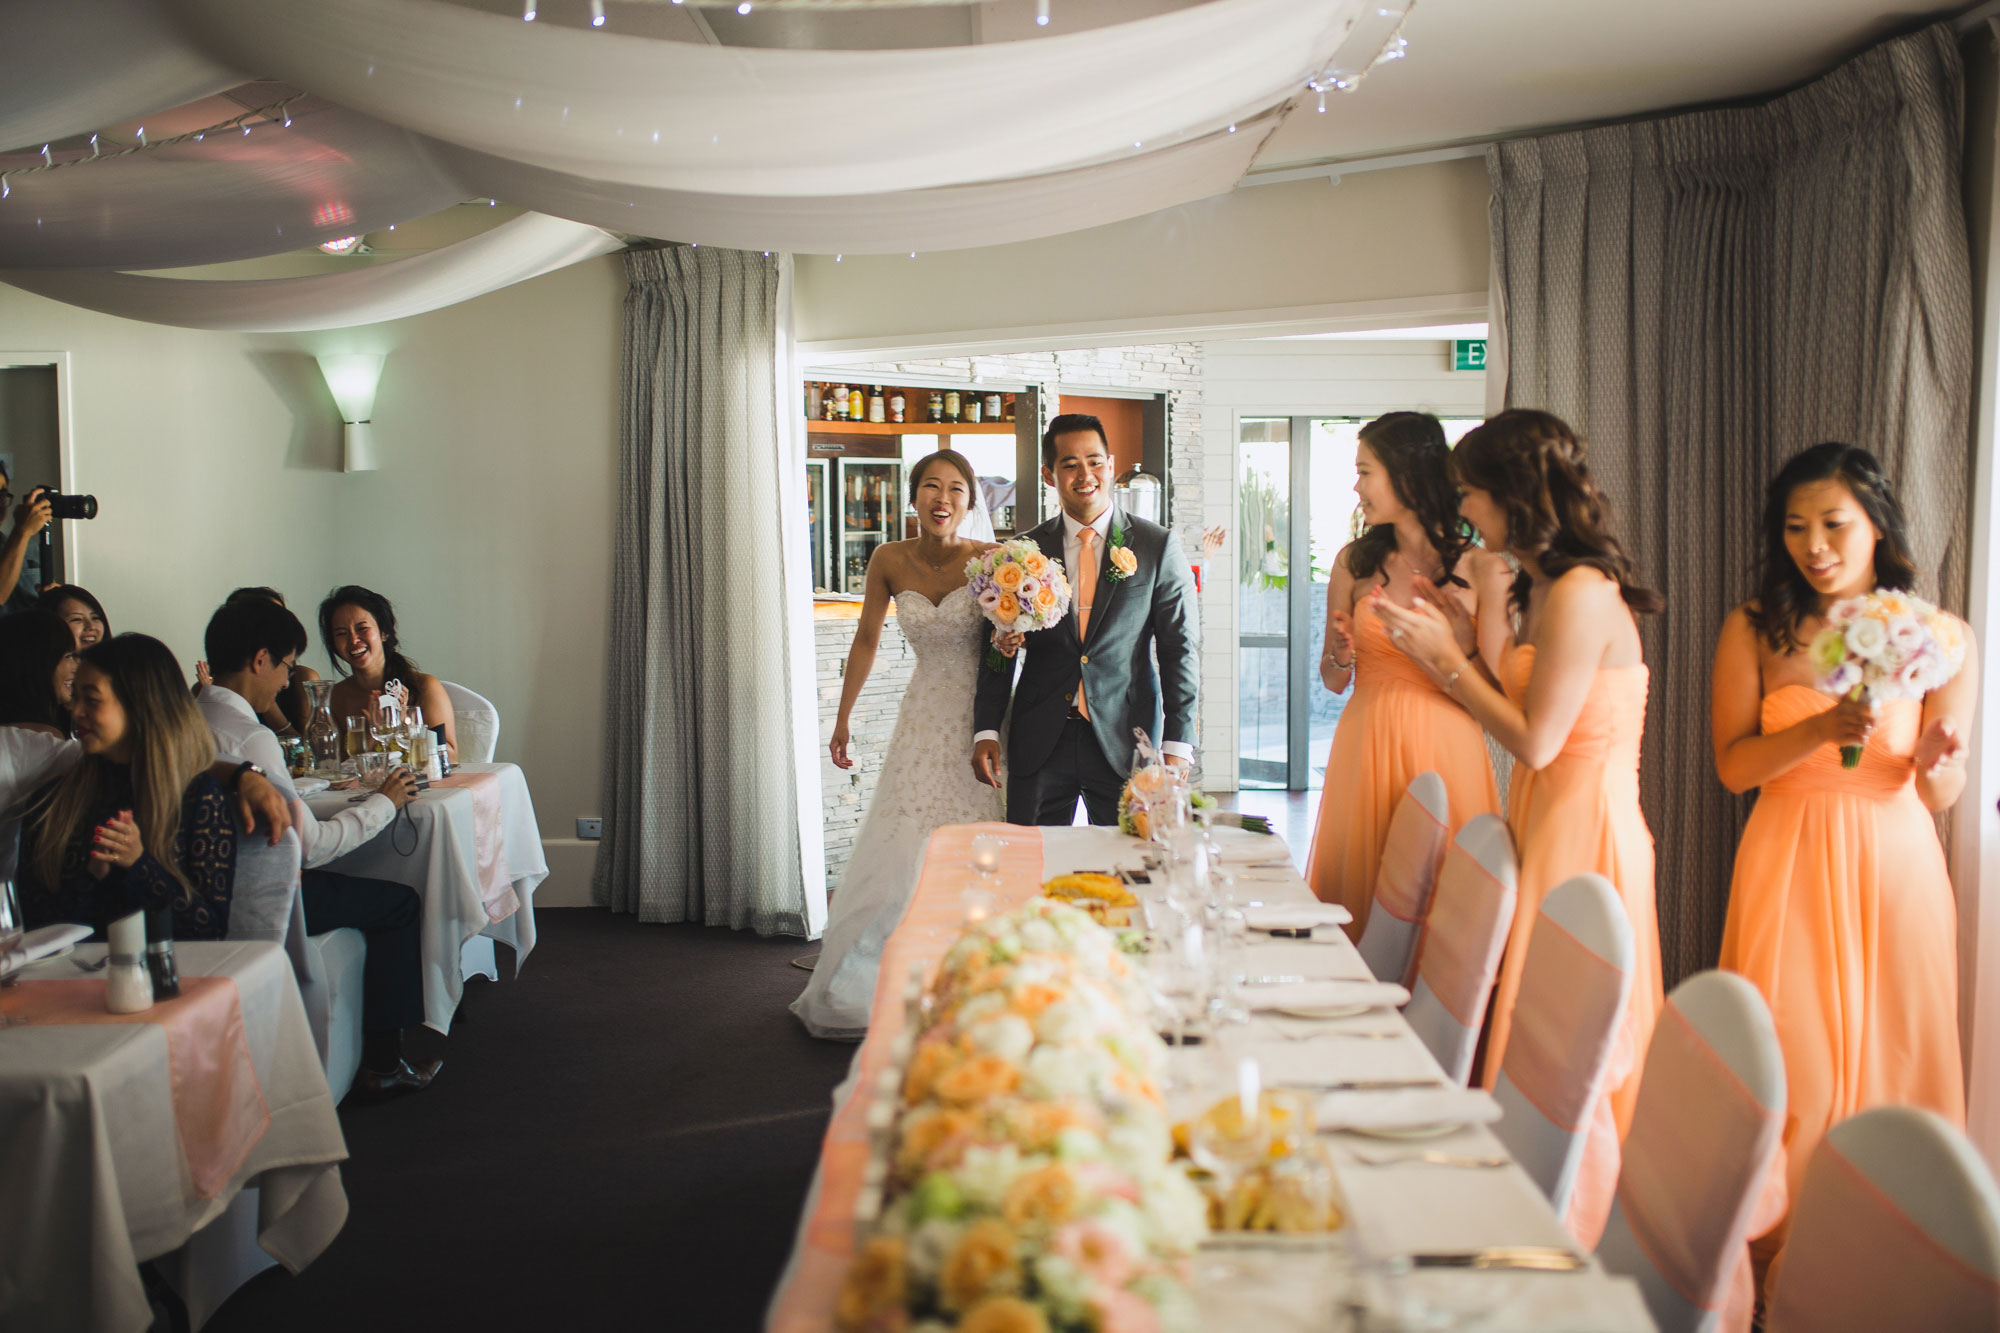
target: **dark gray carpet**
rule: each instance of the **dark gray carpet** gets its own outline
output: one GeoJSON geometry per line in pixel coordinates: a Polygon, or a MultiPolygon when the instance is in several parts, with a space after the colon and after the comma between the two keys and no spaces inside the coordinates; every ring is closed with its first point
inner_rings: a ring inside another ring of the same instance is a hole
{"type": "Polygon", "coordinates": [[[444,1056],[445,1070],[427,1092],[376,1105],[345,1104],[340,1115],[352,1159],[342,1169],[352,1213],[340,1237],[305,1273],[294,1277],[275,1269],[244,1286],[207,1326],[216,1333],[381,1329],[755,1329],[786,1256],[837,1084],[854,1048],[811,1040],[785,1009],[810,976],[788,964],[812,945],[702,927],[646,925],[592,908],[540,912],[540,940],[520,979],[471,984],[450,1038],[423,1033],[411,1052],[444,1056]]]}

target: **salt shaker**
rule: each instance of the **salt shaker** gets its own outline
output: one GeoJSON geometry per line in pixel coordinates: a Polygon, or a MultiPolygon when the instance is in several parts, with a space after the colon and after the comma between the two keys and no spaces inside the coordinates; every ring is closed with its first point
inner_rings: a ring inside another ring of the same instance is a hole
{"type": "Polygon", "coordinates": [[[136,1013],[150,1008],[153,1003],[152,981],[144,958],[145,944],[145,921],[143,912],[135,912],[108,924],[107,935],[110,943],[107,973],[107,1010],[113,1013],[136,1013]]]}

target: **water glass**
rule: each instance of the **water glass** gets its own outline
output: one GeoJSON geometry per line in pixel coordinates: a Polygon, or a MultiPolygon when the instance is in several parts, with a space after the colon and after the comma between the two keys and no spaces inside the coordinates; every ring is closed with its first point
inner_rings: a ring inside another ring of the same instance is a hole
{"type": "Polygon", "coordinates": [[[357,773],[360,788],[371,791],[379,789],[388,774],[391,756],[387,752],[371,751],[356,755],[357,773]]]}
{"type": "Polygon", "coordinates": [[[990,882],[998,873],[1006,840],[996,835],[983,833],[974,836],[971,845],[971,864],[983,881],[990,882]]]}

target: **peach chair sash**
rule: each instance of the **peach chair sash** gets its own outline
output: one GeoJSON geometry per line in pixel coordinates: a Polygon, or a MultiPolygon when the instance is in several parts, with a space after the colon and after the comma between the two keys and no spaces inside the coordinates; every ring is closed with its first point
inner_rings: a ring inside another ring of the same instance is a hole
{"type": "Polygon", "coordinates": [[[1415,775],[1398,802],[1383,847],[1373,891],[1374,906],[1357,947],[1376,979],[1406,986],[1413,977],[1420,928],[1434,892],[1449,837],[1449,799],[1439,774],[1428,771],[1415,775]]]}
{"type": "Polygon", "coordinates": [[[1616,1203],[1597,1252],[1608,1270],[1637,1279],[1656,1323],[1665,1332],[1715,1328],[1737,1285],[1748,1277],[1748,1241],[1763,1189],[1780,1145],[1785,1103],[1783,1057],[1768,1010],[1755,988],[1739,975],[1712,970],[1688,979],[1671,995],[1652,1036],[1630,1132],[1625,1140],[1616,1203]]]}
{"type": "Polygon", "coordinates": [[[1631,928],[1615,889],[1601,876],[1586,873],[1564,881],[1546,896],[1531,934],[1513,1015],[1511,1033],[1494,1096],[1504,1107],[1498,1134],[1547,1195],[1558,1214],[1566,1213],[1631,987],[1633,948],[1631,928]]]}
{"type": "Polygon", "coordinates": [[[1932,1112],[1894,1105],[1864,1112],[1834,1127],[1814,1153],[1802,1184],[1768,1327],[1775,1333],[1831,1333],[1898,1328],[1954,1333],[2000,1329],[2000,1191],[1976,1150],[1962,1134],[1932,1112]]]}
{"type": "Polygon", "coordinates": [[[1487,813],[1469,821],[1447,847],[1433,900],[1421,934],[1415,979],[1405,1017],[1454,1081],[1463,1084],[1469,1076],[1479,1033],[1513,919],[1516,902],[1516,871],[1510,832],[1499,816],[1487,813]]]}

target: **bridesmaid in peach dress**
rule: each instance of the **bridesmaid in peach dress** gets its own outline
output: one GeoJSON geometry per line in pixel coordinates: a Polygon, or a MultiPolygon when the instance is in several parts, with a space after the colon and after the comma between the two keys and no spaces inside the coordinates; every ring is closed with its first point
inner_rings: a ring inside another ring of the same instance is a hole
{"type": "Polygon", "coordinates": [[[1462,493],[1461,510],[1490,549],[1506,549],[1521,567],[1503,605],[1480,605],[1479,626],[1518,624],[1516,635],[1481,634],[1483,657],[1466,656],[1452,603],[1421,596],[1414,608],[1383,607],[1382,614],[1408,654],[1427,668],[1516,758],[1507,812],[1519,856],[1518,907],[1494,996],[1481,1081],[1490,1088],[1504,1059],[1527,948],[1542,900],[1552,888],[1578,873],[1598,872],[1615,885],[1631,921],[1635,952],[1631,997],[1611,1054],[1604,1095],[1592,1110],[1587,1144],[1566,1223],[1579,1242],[1593,1247],[1608,1217],[1646,1048],[1663,1001],[1652,840],[1639,805],[1638,763],[1648,683],[1635,616],[1658,610],[1660,595],[1637,583],[1630,563],[1611,530],[1607,504],[1586,469],[1582,447],[1566,424],[1546,412],[1516,409],[1501,413],[1461,439],[1452,460],[1462,493]]]}
{"type": "Polygon", "coordinates": [[[1788,1087],[1782,1182],[1774,1180],[1764,1203],[1777,1224],[1752,1244],[1759,1264],[1772,1265],[1783,1246],[1788,1208],[1813,1150],[1832,1124],[1868,1107],[1893,1102],[1928,1108],[1963,1126],[1964,1102],[1958,1029],[1954,895],[1932,814],[1956,803],[1965,783],[1964,755],[1980,678],[1970,631],[1964,628],[1966,661],[1956,678],[1921,701],[1896,701],[1879,708],[1818,693],[1806,650],[1828,605],[1847,597],[1914,586],[1904,518],[1875,457],[1860,448],[1829,442],[1791,459],[1769,487],[1763,519],[1760,596],[1727,617],[1715,655],[1712,714],[1717,773],[1732,791],[1760,790],[1736,858],[1720,962],[1756,983],[1771,1009],[1784,1053],[1788,1087]],[[1864,744],[1860,766],[1843,769],[1838,746],[1864,744]]]}
{"type": "Polygon", "coordinates": [[[1337,555],[1328,590],[1327,634],[1320,667],[1322,683],[1335,693],[1356,684],[1333,738],[1306,879],[1321,900],[1345,905],[1354,916],[1347,932],[1358,941],[1371,909],[1376,873],[1392,817],[1408,783],[1419,773],[1435,770],[1446,784],[1452,833],[1475,816],[1498,809],[1497,784],[1478,723],[1397,647],[1371,604],[1377,596],[1407,606],[1418,587],[1444,582],[1449,597],[1470,612],[1476,583],[1506,583],[1505,561],[1471,547],[1450,479],[1450,452],[1441,424],[1430,414],[1394,411],[1363,427],[1357,449],[1355,490],[1366,532],[1337,555]]]}

